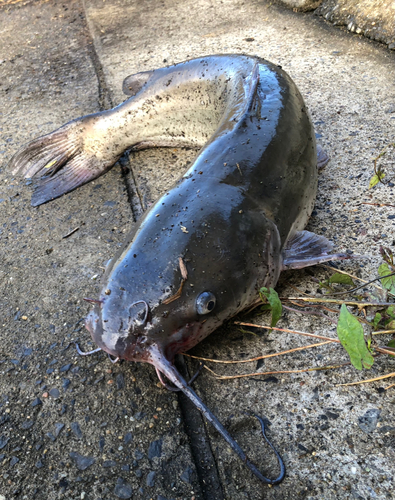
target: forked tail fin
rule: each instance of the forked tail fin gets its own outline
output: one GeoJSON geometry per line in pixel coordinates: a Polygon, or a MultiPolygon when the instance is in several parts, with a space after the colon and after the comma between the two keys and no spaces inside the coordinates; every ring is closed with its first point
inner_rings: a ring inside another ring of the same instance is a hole
{"type": "Polygon", "coordinates": [[[10,161],[10,166],[14,175],[22,175],[27,178],[35,178],[35,183],[31,203],[34,207],[59,197],[96,178],[108,171],[118,158],[114,158],[109,162],[105,162],[91,153],[84,150],[84,136],[85,127],[91,125],[93,114],[70,122],[51,133],[33,140],[22,148],[10,161]]]}
{"type": "Polygon", "coordinates": [[[263,435],[266,441],[274,452],[280,467],[280,472],[277,478],[271,479],[264,476],[257,467],[247,456],[241,448],[215,416],[204,404],[183,378],[177,370],[156,347],[151,346],[151,361],[157,369],[162,373],[191,400],[194,404],[227,442],[233,450],[256,477],[266,484],[278,484],[284,479],[285,473],[285,467],[281,457],[267,437],[266,438],[264,423],[262,419],[256,416],[260,423],[263,435]]]}

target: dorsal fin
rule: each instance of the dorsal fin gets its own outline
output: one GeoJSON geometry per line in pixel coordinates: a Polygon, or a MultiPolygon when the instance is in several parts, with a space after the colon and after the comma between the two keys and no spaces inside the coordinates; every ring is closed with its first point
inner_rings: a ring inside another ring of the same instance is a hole
{"type": "Polygon", "coordinates": [[[129,76],[124,79],[122,89],[124,93],[129,96],[133,96],[137,94],[143,87],[148,81],[155,71],[153,70],[150,71],[140,72],[129,76]]]}

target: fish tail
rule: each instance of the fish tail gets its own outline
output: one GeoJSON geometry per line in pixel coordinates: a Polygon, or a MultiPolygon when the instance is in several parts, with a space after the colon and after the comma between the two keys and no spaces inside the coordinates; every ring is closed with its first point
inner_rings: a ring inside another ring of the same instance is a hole
{"type": "Polygon", "coordinates": [[[118,158],[114,158],[112,162],[105,162],[91,153],[84,150],[83,135],[84,129],[92,123],[91,116],[74,120],[51,133],[36,139],[25,145],[11,160],[9,165],[14,175],[21,175],[26,178],[34,178],[34,190],[31,202],[32,206],[37,206],[59,197],[96,178],[108,171],[118,158]]]}

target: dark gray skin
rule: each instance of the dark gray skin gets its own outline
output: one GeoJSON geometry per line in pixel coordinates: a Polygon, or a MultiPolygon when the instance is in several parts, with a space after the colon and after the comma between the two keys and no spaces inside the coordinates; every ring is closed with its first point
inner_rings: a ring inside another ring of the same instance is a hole
{"type": "Polygon", "coordinates": [[[330,260],[349,258],[343,254],[330,254],[331,245],[326,239],[303,230],[313,207],[317,185],[317,154],[313,127],[301,95],[288,75],[277,66],[256,57],[231,55],[207,57],[128,77],[124,83],[124,91],[134,96],[113,110],[75,120],[49,135],[34,141],[13,158],[13,168],[27,176],[47,174],[37,188],[32,203],[38,205],[69,191],[105,172],[126,149],[158,146],[203,146],[191,167],[177,183],[157,201],[128,237],[123,248],[108,266],[101,295],[85,324],[99,348],[118,358],[153,363],[162,382],[164,376],[189,397],[217,429],[256,476],[264,482],[274,484],[283,480],[285,469],[276,451],[281,470],[278,478],[268,479],[248,460],[242,450],[184,380],[173,365],[174,356],[193,347],[223,323],[253,303],[261,287],[274,287],[282,269],[299,268],[330,260]]]}

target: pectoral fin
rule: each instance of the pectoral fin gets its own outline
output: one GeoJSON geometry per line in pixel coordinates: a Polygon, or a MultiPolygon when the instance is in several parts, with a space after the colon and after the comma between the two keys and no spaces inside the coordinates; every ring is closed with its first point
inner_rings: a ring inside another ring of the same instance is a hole
{"type": "Polygon", "coordinates": [[[283,263],[282,270],[291,269],[299,269],[332,260],[346,260],[354,257],[346,253],[340,253],[330,254],[333,248],[333,244],[323,236],[320,236],[308,231],[299,231],[288,241],[282,252],[283,263]]]}

